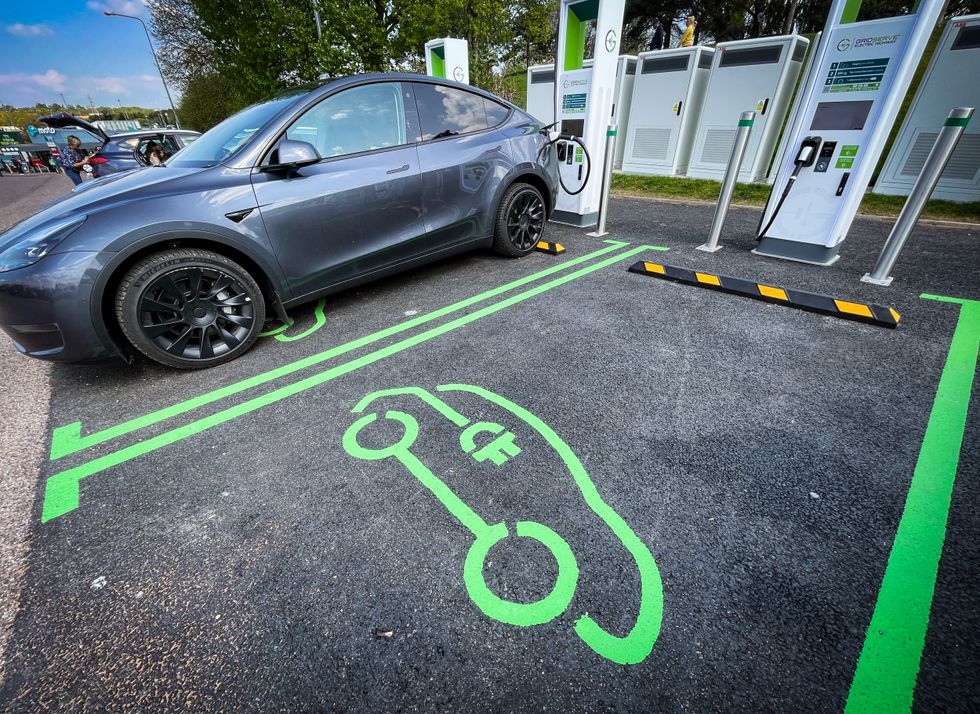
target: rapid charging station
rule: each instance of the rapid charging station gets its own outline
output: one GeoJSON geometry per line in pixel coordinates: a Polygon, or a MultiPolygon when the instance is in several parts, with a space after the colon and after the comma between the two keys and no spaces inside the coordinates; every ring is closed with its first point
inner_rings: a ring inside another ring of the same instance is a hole
{"type": "Polygon", "coordinates": [[[697,46],[640,53],[628,125],[624,135],[622,169],[627,172],[648,175],[682,175],[687,172],[694,136],[700,116],[714,53],[714,48],[697,46]]]}
{"type": "Polygon", "coordinates": [[[454,80],[461,83],[469,84],[468,58],[468,45],[466,40],[454,38],[441,38],[428,41],[425,45],[426,73],[430,76],[454,80]]]}
{"type": "Polygon", "coordinates": [[[837,260],[839,247],[852,223],[931,32],[936,25],[944,0],[921,0],[912,15],[857,22],[860,5],[853,0],[834,0],[814,61],[815,71],[808,76],[802,99],[787,125],[788,147],[781,161],[762,219],[757,254],[828,266],[837,260]]]}
{"type": "Polygon", "coordinates": [[[721,180],[727,168],[740,116],[743,111],[755,110],[756,116],[739,175],[739,181],[756,182],[765,180],[809,42],[798,34],[718,43],[716,48],[687,175],[692,177],[721,180]]]}
{"type": "MultiPolygon", "coordinates": [[[[908,195],[946,119],[950,109],[963,106],[980,107],[980,14],[953,18],[946,26],[873,190],[877,193],[892,195],[908,195]]],[[[964,131],[932,194],[933,198],[964,202],[980,200],[980,124],[972,121],[964,131]]]]}
{"type": "MultiPolygon", "coordinates": [[[[554,84],[555,70],[553,65],[535,65],[528,68],[527,79],[527,112],[547,125],[554,122],[554,84]]],[[[625,137],[634,89],[634,82],[637,70],[637,57],[629,55],[622,55],[618,58],[614,96],[612,123],[619,124],[619,137],[625,137]]],[[[621,168],[625,149],[625,141],[617,141],[616,146],[616,155],[614,159],[614,168],[621,168]]],[[[585,60],[582,68],[592,68],[592,60],[585,60]]]]}
{"type": "Polygon", "coordinates": [[[597,225],[602,191],[601,174],[605,159],[606,135],[613,113],[614,96],[625,0],[560,0],[556,56],[555,104],[561,135],[578,137],[580,143],[559,138],[557,145],[561,186],[552,220],[582,227],[597,225]],[[594,22],[595,49],[591,68],[585,66],[585,48],[590,25],[594,22]]]}
{"type": "MultiPolygon", "coordinates": [[[[554,122],[555,102],[555,66],[551,64],[529,66],[527,76],[527,93],[526,108],[529,114],[538,119],[545,125],[549,125],[554,122]]],[[[592,59],[585,59],[582,67],[592,68],[592,59]]]]}

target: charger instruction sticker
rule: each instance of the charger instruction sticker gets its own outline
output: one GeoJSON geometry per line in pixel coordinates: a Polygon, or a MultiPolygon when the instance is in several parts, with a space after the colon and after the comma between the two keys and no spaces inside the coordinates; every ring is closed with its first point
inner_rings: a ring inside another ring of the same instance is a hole
{"type": "Polygon", "coordinates": [[[587,94],[585,93],[577,93],[575,94],[566,94],[563,96],[562,109],[564,113],[585,113],[587,94]]]}
{"type": "Polygon", "coordinates": [[[870,91],[875,91],[879,89],[886,69],[889,62],[889,58],[876,58],[836,62],[832,63],[824,84],[823,93],[870,91]]]}
{"type": "Polygon", "coordinates": [[[851,169],[858,151],[859,145],[842,145],[835,168],[842,169],[851,169]]]}

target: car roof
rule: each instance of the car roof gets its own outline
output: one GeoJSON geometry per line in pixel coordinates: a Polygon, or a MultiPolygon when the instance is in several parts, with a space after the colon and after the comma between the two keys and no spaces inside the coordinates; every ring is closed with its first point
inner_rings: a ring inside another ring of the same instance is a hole
{"type": "Polygon", "coordinates": [[[159,134],[164,133],[171,134],[200,135],[200,133],[192,130],[174,129],[141,129],[131,131],[115,133],[110,135],[110,140],[121,138],[128,138],[159,134]]]}

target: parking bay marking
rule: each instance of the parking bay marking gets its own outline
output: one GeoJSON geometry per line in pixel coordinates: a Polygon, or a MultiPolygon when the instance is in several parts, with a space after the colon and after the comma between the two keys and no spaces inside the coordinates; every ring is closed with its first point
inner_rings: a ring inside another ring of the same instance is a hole
{"type": "Polygon", "coordinates": [[[980,301],[921,294],[922,298],[960,304],[960,311],[929,417],[913,476],[844,710],[849,713],[911,711],[947,527],[949,510],[980,349],[980,301]]]}
{"type": "Polygon", "coordinates": [[[314,324],[309,328],[295,335],[290,336],[282,334],[296,323],[293,317],[288,317],[288,321],[279,326],[259,333],[259,337],[274,337],[277,341],[284,342],[292,342],[300,340],[319,330],[326,323],[325,308],[326,298],[320,298],[314,310],[314,324]]]}
{"type": "MultiPolygon", "coordinates": [[[[463,578],[470,599],[485,615],[500,622],[522,627],[546,624],[566,612],[574,596],[579,578],[578,562],[566,540],[548,526],[534,521],[517,521],[514,535],[535,539],[550,550],[558,570],[550,593],[540,600],[530,603],[504,599],[489,589],[483,575],[485,561],[496,544],[511,535],[506,522],[488,523],[410,450],[419,436],[419,421],[411,414],[396,410],[383,410],[376,405],[375,410],[356,420],[345,432],[342,441],[345,451],[353,457],[375,461],[396,458],[474,537],[464,561],[463,578]],[[362,429],[378,420],[383,413],[384,418],[401,423],[404,432],[395,444],[378,449],[361,446],[357,436],[362,429]]],[[[444,394],[456,392],[470,393],[501,408],[536,432],[561,459],[586,505],[612,532],[632,557],[640,578],[640,601],[634,625],[624,637],[607,632],[587,611],[574,619],[574,631],[592,651],[620,665],[641,663],[651,652],[660,632],[663,612],[663,583],[653,555],[623,518],[604,501],[581,461],[565,441],[540,418],[506,398],[477,386],[462,384],[437,385],[436,391],[444,394]]],[[[396,395],[415,395],[460,429],[459,447],[478,462],[488,462],[498,467],[523,453],[515,441],[515,434],[500,423],[484,421],[472,422],[429,391],[414,386],[376,391],[362,398],[351,411],[360,415],[378,399],[396,395]],[[477,450],[476,436],[486,434],[495,437],[477,450]]]]}
{"type": "Polygon", "coordinates": [[[664,247],[641,245],[527,290],[423,332],[303,379],[143,441],[50,476],[45,483],[41,520],[46,522],[77,509],[79,500],[79,484],[82,479],[189,437],[226,422],[369,365],[516,304],[648,250],[668,250],[664,247]]]}
{"type": "Polygon", "coordinates": [[[625,242],[606,240],[607,246],[583,256],[572,259],[525,277],[343,344],[201,395],[83,436],[81,421],[57,427],[53,430],[49,458],[53,461],[149,426],[304,369],[463,309],[477,303],[629,245],[625,242]]]}

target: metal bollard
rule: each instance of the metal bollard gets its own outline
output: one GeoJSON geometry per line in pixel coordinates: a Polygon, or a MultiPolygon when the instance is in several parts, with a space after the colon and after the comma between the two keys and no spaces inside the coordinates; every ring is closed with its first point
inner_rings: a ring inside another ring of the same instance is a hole
{"type": "Polygon", "coordinates": [[[741,114],[731,154],[723,181],[707,242],[697,247],[698,250],[712,253],[721,249],[719,242],[721,233],[730,205],[754,120],[755,111],[746,111],[741,114]]]}
{"type": "Polygon", "coordinates": [[[586,235],[594,237],[601,237],[609,234],[605,229],[615,152],[615,146],[618,130],[618,124],[610,124],[607,128],[607,135],[602,179],[603,183],[599,210],[598,225],[596,230],[586,235]]]}
{"type": "Polygon", "coordinates": [[[945,167],[973,114],[974,107],[959,107],[951,110],[893,227],[884,245],[873,270],[862,277],[860,281],[885,286],[890,285],[893,279],[890,274],[904,245],[915,226],[945,167]]]}

